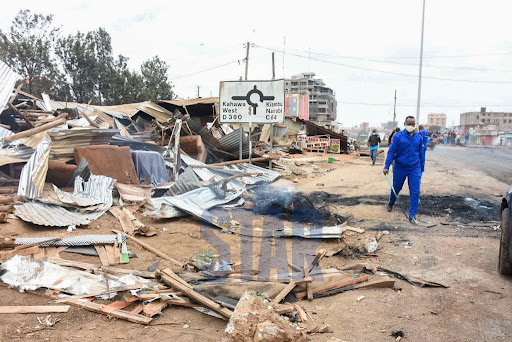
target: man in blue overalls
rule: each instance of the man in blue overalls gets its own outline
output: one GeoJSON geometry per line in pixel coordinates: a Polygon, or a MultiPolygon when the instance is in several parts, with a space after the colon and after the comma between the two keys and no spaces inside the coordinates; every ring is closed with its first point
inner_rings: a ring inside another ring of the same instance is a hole
{"type": "MultiPolygon", "coordinates": [[[[393,186],[398,195],[401,190],[407,177],[410,195],[410,200],[409,221],[414,224],[417,224],[416,215],[418,209],[419,201],[421,177],[424,170],[425,161],[423,150],[423,137],[416,130],[415,118],[409,115],[404,122],[405,129],[395,134],[387,155],[386,161],[383,172],[387,176],[391,163],[395,161],[393,172],[393,186]]],[[[391,189],[391,191],[389,203],[387,207],[388,211],[391,211],[393,206],[396,201],[396,197],[391,189]]]]}

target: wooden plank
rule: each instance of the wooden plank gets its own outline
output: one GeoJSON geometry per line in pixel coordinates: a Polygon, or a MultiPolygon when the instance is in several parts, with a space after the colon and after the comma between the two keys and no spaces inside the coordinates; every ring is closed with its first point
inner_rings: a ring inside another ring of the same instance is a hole
{"type": "Polygon", "coordinates": [[[155,272],[144,271],[127,269],[114,267],[108,267],[99,265],[75,261],[59,259],[47,257],[45,260],[46,261],[57,264],[62,266],[73,267],[85,270],[92,270],[100,272],[101,271],[105,271],[110,274],[131,274],[142,277],[147,278],[156,278],[155,272]]]}
{"type": "Polygon", "coordinates": [[[381,280],[374,280],[363,284],[359,284],[354,287],[355,289],[368,288],[393,288],[395,283],[395,279],[385,279],[381,280]]]}
{"type": "Polygon", "coordinates": [[[129,311],[134,314],[139,314],[143,311],[144,307],[143,303],[139,303],[131,310],[129,311]]]}
{"type": "Polygon", "coordinates": [[[120,223],[124,233],[131,235],[133,235],[135,230],[135,228],[133,224],[131,219],[129,217],[121,208],[117,207],[112,207],[109,211],[115,218],[119,220],[120,223]]]}
{"type": "Polygon", "coordinates": [[[168,303],[160,301],[154,301],[144,306],[143,311],[144,316],[152,317],[157,314],[161,313],[161,311],[167,307],[168,303]]]}
{"type": "MultiPolygon", "coordinates": [[[[311,283],[306,283],[306,288],[308,302],[313,300],[313,295],[312,290],[311,283]]],[[[304,268],[304,277],[306,278],[310,278],[308,265],[306,264],[304,268]]]]}
{"type": "Polygon", "coordinates": [[[232,311],[207,298],[188,287],[183,285],[182,283],[174,279],[168,275],[168,269],[164,269],[166,270],[161,271],[161,275],[163,282],[172,287],[184,293],[188,297],[197,302],[211,309],[227,319],[231,318],[232,311]]]}
{"type": "Polygon", "coordinates": [[[142,285],[143,284],[132,284],[134,285],[129,285],[118,287],[114,287],[105,290],[87,294],[81,295],[73,295],[62,298],[59,298],[54,301],[54,303],[66,303],[72,301],[90,297],[94,297],[107,294],[118,292],[141,289],[142,285]]]}
{"type": "Polygon", "coordinates": [[[120,319],[126,320],[132,322],[147,325],[151,322],[152,319],[143,315],[135,314],[134,313],[122,310],[115,310],[108,312],[103,308],[106,306],[97,303],[86,301],[72,301],[68,304],[83,308],[90,311],[103,314],[120,319]]]}
{"type": "Polygon", "coordinates": [[[59,253],[63,251],[69,247],[67,246],[60,246],[58,247],[46,247],[46,251],[45,255],[49,257],[58,258],[60,258],[59,253]]]}
{"type": "MultiPolygon", "coordinates": [[[[125,235],[126,237],[131,240],[135,242],[147,250],[164,259],[172,262],[176,264],[180,267],[184,266],[183,265],[182,263],[168,256],[164,253],[155,248],[154,248],[142,241],[130,235],[125,235]]],[[[121,233],[122,235],[121,231],[113,230],[111,231],[117,234],[121,233]]]]}
{"type": "Polygon", "coordinates": [[[290,283],[272,300],[271,305],[276,304],[278,304],[282,300],[295,288],[296,284],[294,281],[290,281],[290,283]]]}
{"type": "Polygon", "coordinates": [[[116,255],[115,250],[113,245],[105,245],[104,247],[106,252],[109,265],[118,265],[120,260],[116,255]]]}
{"type": "MultiPolygon", "coordinates": [[[[339,282],[335,282],[313,289],[312,292],[313,294],[320,293],[330,290],[341,288],[347,286],[352,285],[363,282],[368,281],[368,277],[367,275],[363,275],[356,278],[345,280],[339,282]]],[[[304,292],[296,293],[296,298],[301,299],[307,296],[307,292],[305,290],[304,292]]]]}
{"type": "Polygon", "coordinates": [[[131,303],[133,302],[120,301],[116,301],[108,305],[104,306],[104,309],[110,312],[116,310],[123,309],[133,304],[131,303]]]}
{"type": "Polygon", "coordinates": [[[180,306],[187,307],[197,307],[200,305],[191,302],[190,300],[182,299],[161,299],[161,301],[166,303],[170,305],[180,306]]]}
{"type": "Polygon", "coordinates": [[[41,313],[65,313],[69,311],[70,307],[69,305],[63,305],[53,306],[43,305],[41,306],[0,306],[0,314],[18,314],[41,313]]]}
{"type": "Polygon", "coordinates": [[[293,304],[298,314],[298,316],[301,322],[307,322],[308,319],[306,314],[304,310],[298,305],[297,304],[293,304]]]}
{"type": "Polygon", "coordinates": [[[101,262],[103,266],[109,266],[109,261],[107,253],[104,246],[101,246],[97,245],[99,246],[94,246],[94,247],[98,254],[101,262]]]}
{"type": "Polygon", "coordinates": [[[0,260],[4,260],[9,258],[15,255],[21,255],[25,256],[39,253],[39,248],[38,246],[34,246],[32,247],[16,250],[8,251],[4,252],[0,252],[0,260]]]}
{"type": "Polygon", "coordinates": [[[365,230],[360,228],[346,226],[342,228],[342,231],[348,231],[346,230],[362,234],[363,232],[364,234],[365,230]]]}
{"type": "MultiPolygon", "coordinates": [[[[115,310],[111,312],[105,312],[103,309],[104,305],[99,304],[91,302],[84,300],[75,300],[70,302],[67,304],[74,306],[85,309],[89,311],[99,313],[120,319],[126,320],[132,322],[147,325],[151,322],[151,318],[141,315],[136,314],[122,310],[115,310]]],[[[41,296],[55,300],[60,299],[55,295],[48,293],[43,293],[36,291],[29,290],[25,290],[25,292],[41,296]]],[[[0,282],[0,286],[8,287],[8,285],[0,282]]]]}

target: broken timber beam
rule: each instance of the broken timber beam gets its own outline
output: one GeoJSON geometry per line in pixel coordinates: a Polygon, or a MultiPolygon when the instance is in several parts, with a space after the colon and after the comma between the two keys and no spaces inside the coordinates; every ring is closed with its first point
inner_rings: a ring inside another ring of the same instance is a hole
{"type": "Polygon", "coordinates": [[[61,118],[52,122],[27,130],[8,136],[3,138],[4,142],[9,143],[13,141],[31,136],[61,125],[66,123],[66,119],[65,118],[61,118]]]}
{"type": "MultiPolygon", "coordinates": [[[[312,294],[322,293],[323,292],[340,288],[351,285],[357,284],[363,282],[368,281],[368,277],[367,275],[363,275],[356,278],[354,278],[337,282],[335,282],[313,289],[312,290],[312,294]]],[[[297,299],[302,299],[307,296],[307,291],[303,291],[305,292],[295,293],[297,299]]]]}
{"type": "Polygon", "coordinates": [[[0,306],[0,314],[19,314],[42,313],[65,313],[69,311],[70,306],[68,305],[48,306],[50,305],[42,305],[40,306],[0,306]]]}
{"type": "Polygon", "coordinates": [[[139,239],[127,234],[123,234],[122,232],[115,230],[111,231],[117,234],[122,234],[126,236],[129,239],[133,241],[142,247],[158,256],[159,256],[164,259],[172,262],[176,264],[181,267],[183,267],[183,264],[175,259],[172,258],[164,253],[140,240],[139,239]]]}
{"type": "Polygon", "coordinates": [[[207,307],[220,314],[224,318],[228,319],[232,316],[232,311],[226,308],[204,296],[192,289],[186,286],[178,280],[174,279],[168,269],[163,269],[165,270],[160,271],[160,275],[164,283],[173,288],[185,294],[189,298],[207,307]]]}

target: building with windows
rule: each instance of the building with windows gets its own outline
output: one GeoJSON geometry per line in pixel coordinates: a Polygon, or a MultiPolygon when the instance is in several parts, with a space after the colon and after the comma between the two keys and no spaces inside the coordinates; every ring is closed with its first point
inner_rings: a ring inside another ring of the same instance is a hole
{"type": "Polygon", "coordinates": [[[285,94],[307,94],[309,98],[309,121],[321,126],[331,129],[336,129],[338,125],[336,121],[337,117],[335,95],[333,90],[325,85],[322,79],[315,78],[316,74],[312,72],[308,72],[293,76],[289,79],[285,79],[285,94]]]}
{"type": "Polygon", "coordinates": [[[443,128],[447,127],[446,126],[446,122],[447,118],[446,114],[442,113],[429,113],[427,117],[427,126],[437,126],[443,128]]]}
{"type": "Polygon", "coordinates": [[[486,136],[489,144],[495,144],[502,136],[506,136],[507,142],[512,142],[512,137],[509,136],[512,132],[512,112],[487,112],[486,107],[482,107],[480,112],[468,112],[460,114],[460,129],[462,133],[469,132],[471,136],[475,136],[475,141],[478,142],[481,137],[486,136]]]}

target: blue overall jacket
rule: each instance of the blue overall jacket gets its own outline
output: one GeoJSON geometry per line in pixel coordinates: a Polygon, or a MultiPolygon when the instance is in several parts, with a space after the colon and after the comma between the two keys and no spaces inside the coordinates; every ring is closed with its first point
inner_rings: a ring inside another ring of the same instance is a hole
{"type": "Polygon", "coordinates": [[[396,169],[411,170],[411,169],[420,168],[422,172],[424,171],[425,161],[425,156],[423,152],[423,136],[415,131],[412,137],[405,129],[393,135],[393,141],[388,151],[385,165],[385,169],[389,169],[392,162],[394,160],[396,169]]]}

